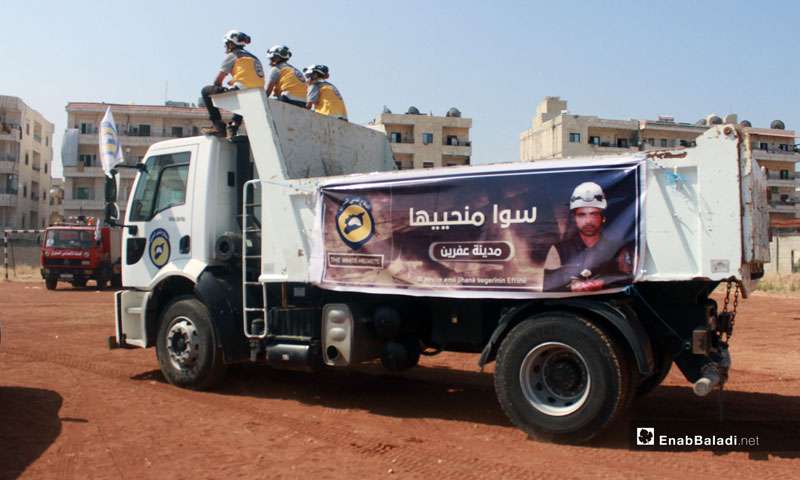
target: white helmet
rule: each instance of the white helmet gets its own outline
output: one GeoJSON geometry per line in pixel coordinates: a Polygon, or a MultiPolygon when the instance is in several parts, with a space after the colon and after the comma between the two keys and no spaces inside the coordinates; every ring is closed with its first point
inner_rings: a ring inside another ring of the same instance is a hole
{"type": "Polygon", "coordinates": [[[597,184],[593,182],[585,182],[575,188],[570,199],[570,211],[584,207],[594,207],[605,211],[607,207],[607,202],[602,188],[597,184]]]}
{"type": "Polygon", "coordinates": [[[232,30],[227,32],[223,38],[224,43],[230,42],[238,46],[244,46],[250,43],[251,39],[248,35],[240,31],[236,30],[232,30]]]}
{"type": "Polygon", "coordinates": [[[287,61],[292,55],[290,50],[288,46],[282,45],[273,45],[268,51],[268,58],[273,60],[277,57],[287,61]]]}

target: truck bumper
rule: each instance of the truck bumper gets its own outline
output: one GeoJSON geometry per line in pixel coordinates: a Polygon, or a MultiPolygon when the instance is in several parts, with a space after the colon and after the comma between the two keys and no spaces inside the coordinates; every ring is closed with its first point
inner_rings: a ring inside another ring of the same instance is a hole
{"type": "Polygon", "coordinates": [[[56,277],[60,281],[70,282],[76,280],[91,280],[95,279],[95,269],[62,268],[42,267],[40,271],[43,279],[50,277],[56,277]]]}

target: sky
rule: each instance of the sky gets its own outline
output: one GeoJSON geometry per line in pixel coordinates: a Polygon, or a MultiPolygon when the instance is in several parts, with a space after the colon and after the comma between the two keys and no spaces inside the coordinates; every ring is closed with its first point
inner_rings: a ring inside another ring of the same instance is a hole
{"type": "Polygon", "coordinates": [[[175,0],[122,2],[2,1],[4,31],[0,49],[5,74],[0,75],[0,95],[17,96],[55,125],[53,175],[61,176],[60,149],[67,118],[65,108],[68,102],[95,102],[164,105],[164,99],[197,103],[202,87],[212,82],[224,57],[223,34],[234,28],[252,37],[248,50],[265,61],[270,45],[287,44],[293,53],[290,63],[300,68],[316,63],[330,66],[331,80],[344,96],[351,122],[366,125],[387,107],[395,113],[405,113],[412,104],[422,112],[442,116],[453,106],[472,121],[473,164],[519,160],[519,134],[530,128],[537,105],[548,95],[567,100],[570,113],[613,119],[656,119],[660,115],[671,115],[679,122],[695,122],[713,113],[723,116],[729,112],[764,129],[777,118],[789,129],[800,133],[800,64],[797,60],[800,5],[796,0],[759,2],[732,0],[726,2],[670,1],[538,1],[407,0],[396,2],[340,0],[206,2],[175,0]]]}

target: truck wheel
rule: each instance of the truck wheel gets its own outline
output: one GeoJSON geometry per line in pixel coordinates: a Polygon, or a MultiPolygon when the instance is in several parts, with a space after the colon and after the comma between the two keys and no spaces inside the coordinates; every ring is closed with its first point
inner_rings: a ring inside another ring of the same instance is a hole
{"type": "Polygon", "coordinates": [[[631,379],[629,374],[631,366],[613,338],[591,322],[575,314],[552,312],[531,317],[515,327],[504,340],[498,352],[495,374],[495,387],[499,402],[509,419],[519,428],[533,437],[558,443],[579,443],[591,439],[608,427],[627,406],[631,379]]]}
{"type": "Polygon", "coordinates": [[[57,277],[46,277],[45,280],[46,289],[49,290],[55,290],[57,285],[57,277]]]}
{"type": "Polygon", "coordinates": [[[100,272],[97,275],[96,281],[98,290],[102,290],[105,289],[109,280],[110,274],[107,268],[101,268],[100,272]]]}
{"type": "Polygon", "coordinates": [[[651,392],[662,383],[669,373],[673,363],[671,356],[665,352],[664,348],[659,344],[654,343],[653,348],[655,368],[653,375],[646,379],[636,388],[635,399],[639,399],[645,396],[651,392]]]}
{"type": "Polygon", "coordinates": [[[226,368],[222,360],[222,351],[217,346],[210,312],[204,304],[193,296],[184,296],[175,299],[166,306],[160,319],[156,350],[160,368],[169,382],[178,387],[196,390],[210,389],[224,376],[226,368]]]}
{"type": "Polygon", "coordinates": [[[122,286],[122,282],[121,275],[119,274],[113,274],[111,278],[111,286],[115,288],[118,288],[122,286]]]}

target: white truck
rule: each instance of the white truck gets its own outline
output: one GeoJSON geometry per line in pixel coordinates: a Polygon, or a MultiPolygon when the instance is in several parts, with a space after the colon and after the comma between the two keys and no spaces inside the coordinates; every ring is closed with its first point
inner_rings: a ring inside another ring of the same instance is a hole
{"type": "Polygon", "coordinates": [[[765,177],[751,157],[748,135],[733,125],[712,126],[691,148],[543,162],[497,164],[397,171],[385,134],[268,99],[256,89],[219,94],[212,99],[218,107],[244,116],[248,135],[229,140],[207,137],[176,139],[153,144],[140,167],[124,222],[123,290],[116,293],[116,343],[122,347],[155,347],[162,373],[171,384],[189,389],[209,389],[223,377],[227,365],[259,361],[281,369],[341,368],[377,360],[394,372],[415,366],[422,355],[451,351],[479,353],[479,367],[496,360],[494,379],[498,400],[512,422],[533,437],[564,443],[584,442],[605,429],[632,401],[660,384],[674,361],[700,396],[726,380],[730,362],[727,346],[740,290],[746,298],[768,259],[765,177]],[[720,309],[709,296],[719,284],[736,285],[733,301],[720,309]],[[578,217],[583,206],[599,220],[587,230],[578,217]],[[593,236],[595,245],[576,243],[593,236]]]}

